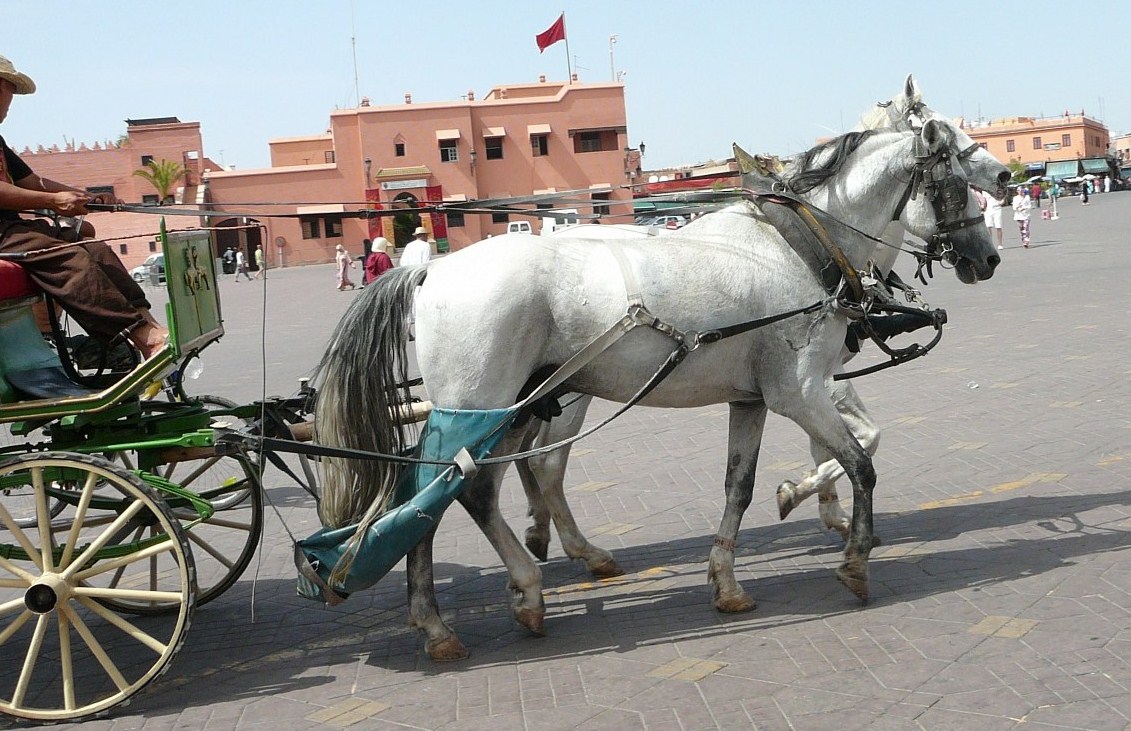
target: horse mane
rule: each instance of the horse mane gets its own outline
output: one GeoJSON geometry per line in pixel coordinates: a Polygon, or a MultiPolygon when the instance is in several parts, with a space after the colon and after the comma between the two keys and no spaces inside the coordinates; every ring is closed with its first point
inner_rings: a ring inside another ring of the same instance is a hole
{"type": "Polygon", "coordinates": [[[855,150],[867,139],[877,133],[871,130],[849,132],[824,143],[820,144],[797,156],[788,167],[784,176],[785,182],[794,193],[801,194],[807,193],[838,173],[855,150]]]}

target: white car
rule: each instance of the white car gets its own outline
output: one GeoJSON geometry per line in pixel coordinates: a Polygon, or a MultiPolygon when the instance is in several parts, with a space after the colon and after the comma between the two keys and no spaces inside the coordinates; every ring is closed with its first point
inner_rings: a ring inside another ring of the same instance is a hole
{"type": "Polygon", "coordinates": [[[164,281],[165,277],[164,266],[164,259],[163,254],[152,254],[140,265],[133,268],[130,272],[133,279],[137,282],[141,283],[150,281],[150,272],[153,267],[158,267],[159,281],[164,281]]]}

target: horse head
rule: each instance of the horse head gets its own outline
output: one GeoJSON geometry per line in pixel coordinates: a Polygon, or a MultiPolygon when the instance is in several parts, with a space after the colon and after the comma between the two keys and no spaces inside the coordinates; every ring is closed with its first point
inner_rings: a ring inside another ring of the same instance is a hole
{"type": "Polygon", "coordinates": [[[929,119],[907,139],[905,153],[897,162],[910,177],[902,200],[893,217],[911,233],[928,241],[928,247],[954,266],[956,277],[968,284],[990,278],[1000,260],[975,199],[969,193],[970,181],[956,151],[955,128],[946,121],[929,119]]]}
{"type": "Polygon", "coordinates": [[[956,154],[970,184],[980,189],[991,192],[999,199],[1005,196],[1007,184],[1011,176],[1011,172],[984,148],[976,143],[961,127],[926,105],[921,91],[913,76],[908,74],[902,90],[888,101],[877,103],[874,108],[863,116],[857,129],[891,129],[913,131],[922,128],[926,121],[933,120],[943,123],[951,129],[956,154]]]}

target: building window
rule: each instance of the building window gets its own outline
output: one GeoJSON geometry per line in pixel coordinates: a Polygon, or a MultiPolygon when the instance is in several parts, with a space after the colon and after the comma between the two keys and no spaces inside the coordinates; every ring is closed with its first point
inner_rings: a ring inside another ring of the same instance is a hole
{"type": "Polygon", "coordinates": [[[394,152],[396,157],[404,157],[406,153],[405,150],[405,144],[402,142],[394,143],[394,152]]]}
{"type": "Polygon", "coordinates": [[[439,142],[440,159],[441,163],[458,162],[458,157],[457,140],[443,140],[439,142]]]}
{"type": "Polygon", "coordinates": [[[342,237],[342,215],[331,215],[324,218],[325,236],[328,238],[338,238],[342,237]]]}
{"type": "Polygon", "coordinates": [[[1071,146],[1071,134],[1062,134],[1062,147],[1066,147],[1071,146]]]}
{"type": "Polygon", "coordinates": [[[580,132],[577,136],[577,141],[575,144],[575,151],[580,153],[593,152],[599,152],[602,150],[601,143],[601,136],[599,132],[580,132]]]}
{"type": "Polygon", "coordinates": [[[1033,149],[1038,150],[1042,149],[1041,137],[1033,137],[1033,149]]]}
{"type": "Polygon", "coordinates": [[[335,152],[331,150],[324,152],[324,159],[325,163],[330,164],[335,163],[335,152]]]}
{"type": "Polygon", "coordinates": [[[485,138],[485,149],[486,159],[491,160],[503,159],[503,137],[492,137],[490,138],[485,138]]]}
{"type": "Polygon", "coordinates": [[[465,214],[461,212],[449,212],[447,215],[447,224],[449,228],[463,228],[465,225],[465,214]]]}
{"type": "Polygon", "coordinates": [[[492,216],[492,222],[497,224],[502,223],[507,223],[509,220],[509,214],[505,212],[495,212],[491,214],[492,216]]]}
{"type": "Polygon", "coordinates": [[[156,252],[158,244],[156,240],[150,240],[148,243],[148,248],[150,252],[156,252]]]}
{"type": "Polygon", "coordinates": [[[532,153],[535,157],[548,155],[548,135],[531,135],[532,153]]]}
{"type": "Polygon", "coordinates": [[[142,204],[144,205],[155,206],[159,204],[158,195],[154,194],[146,194],[142,196],[142,204]]]}
{"type": "Polygon", "coordinates": [[[303,239],[315,239],[320,238],[321,227],[320,226],[320,218],[313,216],[300,217],[300,221],[303,239]]]}
{"type": "Polygon", "coordinates": [[[1015,152],[1015,141],[1011,139],[1006,141],[1006,148],[1007,152],[1015,152]]]}
{"type": "Polygon", "coordinates": [[[119,246],[119,255],[128,255],[128,244],[122,242],[119,246]]]}
{"type": "Polygon", "coordinates": [[[611,193],[595,193],[591,196],[593,203],[593,212],[599,216],[606,216],[610,215],[610,206],[607,204],[611,197],[611,193]]]}
{"type": "Polygon", "coordinates": [[[141,166],[146,166],[153,162],[153,155],[141,155],[141,166]]]}

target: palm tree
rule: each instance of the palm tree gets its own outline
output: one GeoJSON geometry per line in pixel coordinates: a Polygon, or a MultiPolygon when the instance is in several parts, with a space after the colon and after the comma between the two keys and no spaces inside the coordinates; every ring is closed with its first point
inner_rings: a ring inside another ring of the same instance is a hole
{"type": "Polygon", "coordinates": [[[133,175],[144,178],[156,189],[159,196],[159,200],[163,203],[172,197],[171,192],[176,183],[185,177],[186,173],[184,166],[176,162],[162,159],[162,160],[151,160],[142,168],[134,171],[133,175]]]}

